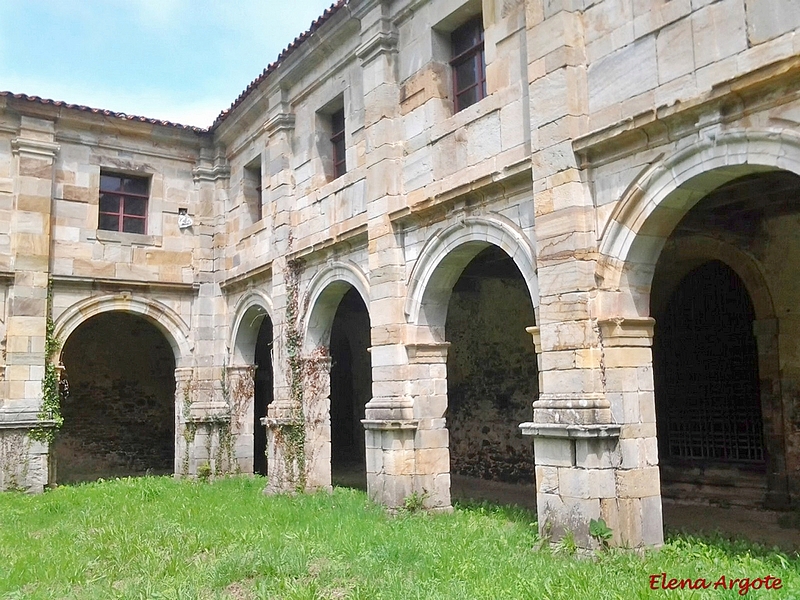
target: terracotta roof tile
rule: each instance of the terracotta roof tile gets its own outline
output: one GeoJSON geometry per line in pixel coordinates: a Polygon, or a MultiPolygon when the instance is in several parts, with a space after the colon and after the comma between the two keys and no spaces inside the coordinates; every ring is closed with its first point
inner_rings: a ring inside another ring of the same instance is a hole
{"type": "Polygon", "coordinates": [[[207,133],[210,129],[185,125],[163,120],[134,115],[103,109],[93,108],[88,106],[73,104],[62,101],[55,100],[6,91],[0,91],[0,97],[8,97],[44,105],[48,105],[97,114],[131,121],[135,121],[181,129],[194,132],[200,134],[207,133]]]}

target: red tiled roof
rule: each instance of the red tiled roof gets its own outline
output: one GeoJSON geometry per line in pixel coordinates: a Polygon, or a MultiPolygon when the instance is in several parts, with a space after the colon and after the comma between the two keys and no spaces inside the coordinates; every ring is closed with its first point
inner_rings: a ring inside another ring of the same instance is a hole
{"type": "Polygon", "coordinates": [[[214,129],[218,126],[227,118],[229,114],[245,101],[248,96],[273,72],[280,66],[282,62],[327,21],[341,8],[346,5],[348,0],[337,0],[319,17],[312,23],[308,30],[301,34],[280,53],[275,61],[268,65],[260,75],[250,83],[246,89],[241,93],[228,109],[222,111],[211,126],[210,130],[214,129]]]}
{"type": "Polygon", "coordinates": [[[175,123],[169,121],[150,118],[142,116],[130,115],[120,112],[115,112],[110,110],[94,108],[83,105],[72,104],[60,101],[22,94],[17,94],[7,91],[0,91],[0,97],[8,97],[20,100],[58,107],[62,107],[126,120],[131,121],[135,121],[176,128],[194,132],[200,134],[207,133],[209,129],[175,123]]]}

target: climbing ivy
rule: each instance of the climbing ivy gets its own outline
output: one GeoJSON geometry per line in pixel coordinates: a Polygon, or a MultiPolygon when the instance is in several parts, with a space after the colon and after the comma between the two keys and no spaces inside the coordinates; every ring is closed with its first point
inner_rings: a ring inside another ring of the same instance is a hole
{"type": "Polygon", "coordinates": [[[61,343],[55,335],[55,328],[52,316],[52,282],[49,283],[47,292],[45,351],[44,364],[44,375],[42,381],[42,403],[41,408],[37,416],[38,424],[31,432],[31,438],[44,442],[51,443],[57,432],[63,424],[63,418],[61,412],[61,397],[59,387],[59,374],[54,359],[61,347],[61,343]]]}
{"type": "Polygon", "coordinates": [[[287,292],[286,321],[286,350],[288,359],[291,403],[292,411],[288,422],[277,432],[279,440],[284,449],[284,473],[293,473],[297,469],[297,476],[293,478],[295,490],[299,492],[305,490],[307,477],[306,468],[306,439],[305,416],[303,408],[303,360],[301,354],[302,336],[299,318],[299,281],[303,265],[300,259],[288,260],[284,275],[287,292]]]}

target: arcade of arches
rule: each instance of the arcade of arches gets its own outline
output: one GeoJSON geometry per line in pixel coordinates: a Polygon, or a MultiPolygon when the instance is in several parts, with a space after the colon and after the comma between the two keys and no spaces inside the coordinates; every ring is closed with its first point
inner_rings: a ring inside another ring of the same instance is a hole
{"type": "MultiPolygon", "coordinates": [[[[650,297],[650,314],[656,319],[652,355],[661,495],[672,499],[753,506],[786,507],[796,502],[800,489],[796,474],[800,461],[798,406],[800,383],[800,315],[797,308],[800,284],[791,265],[800,264],[800,177],[783,171],[761,172],[734,179],[703,197],[669,234],[655,266],[650,297]]],[[[430,345],[446,357],[446,448],[454,496],[471,496],[477,480],[534,486],[535,461],[529,438],[522,437],[518,424],[529,419],[531,402],[539,396],[540,377],[536,353],[525,330],[536,324],[528,283],[511,257],[496,245],[470,242],[470,257],[444,293],[444,342],[430,345]]],[[[88,319],[67,338],[62,355],[72,392],[64,405],[65,425],[56,442],[60,483],[114,475],[171,471],[175,460],[175,357],[162,331],[141,316],[111,311],[88,319]]],[[[342,280],[322,291],[325,320],[315,338],[329,349],[329,480],[336,484],[366,487],[370,448],[364,426],[373,394],[370,313],[361,291],[342,280]]],[[[235,337],[233,368],[253,368],[253,390],[242,435],[252,434],[252,473],[268,474],[269,438],[261,420],[268,415],[275,387],[273,323],[263,307],[246,309],[235,337]]]]}

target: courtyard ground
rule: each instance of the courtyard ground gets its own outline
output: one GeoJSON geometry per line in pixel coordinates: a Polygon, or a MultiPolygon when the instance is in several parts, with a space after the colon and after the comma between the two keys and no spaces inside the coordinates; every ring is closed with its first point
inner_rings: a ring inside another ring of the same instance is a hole
{"type": "Polygon", "coordinates": [[[230,478],[211,483],[177,481],[167,477],[147,477],[62,487],[39,496],[0,493],[0,599],[105,598],[228,599],[281,598],[437,599],[592,598],[741,598],[742,582],[723,592],[718,582],[748,579],[747,598],[800,598],[800,557],[747,543],[673,534],[662,549],[641,555],[625,551],[600,552],[580,559],[567,541],[552,549],[538,538],[533,514],[524,510],[479,504],[459,505],[453,513],[433,516],[406,510],[394,516],[369,502],[363,492],[338,487],[333,494],[264,497],[264,478],[230,478]],[[704,590],[658,590],[672,579],[705,579],[710,587],[704,590]],[[781,589],[764,589],[775,584],[775,577],[781,578],[781,589]]]}

